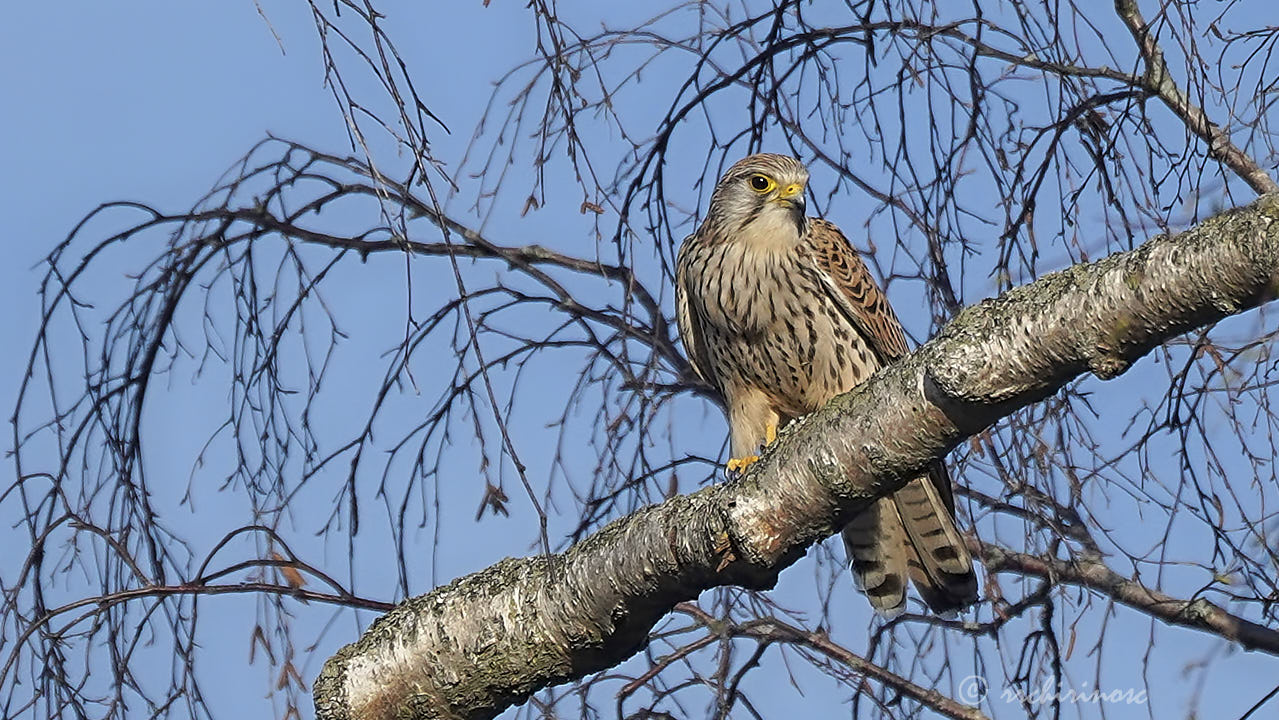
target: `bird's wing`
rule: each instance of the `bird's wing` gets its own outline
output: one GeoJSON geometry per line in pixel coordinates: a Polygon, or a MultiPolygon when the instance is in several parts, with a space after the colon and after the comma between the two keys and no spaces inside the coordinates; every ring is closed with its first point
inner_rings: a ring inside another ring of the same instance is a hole
{"type": "Polygon", "coordinates": [[[707,345],[699,316],[692,306],[693,297],[698,290],[694,285],[693,270],[690,266],[693,256],[699,245],[693,235],[683,242],[678,255],[676,267],[676,305],[678,330],[692,367],[701,378],[715,387],[719,387],[717,380],[710,372],[713,367],[707,354],[707,345]]]}
{"type": "MultiPolygon", "coordinates": [[[[828,291],[836,295],[835,300],[870,345],[883,366],[909,353],[901,323],[864,263],[838,228],[828,221],[810,218],[807,238],[809,248],[819,267],[829,280],[828,291]]],[[[929,477],[938,494],[942,509],[953,517],[954,505],[952,484],[944,463],[938,462],[930,468],[929,477]]]]}
{"type": "Polygon", "coordinates": [[[808,218],[807,244],[819,268],[831,282],[827,287],[836,295],[834,299],[870,345],[883,366],[909,353],[902,326],[882,291],[875,282],[867,267],[838,228],[827,220],[808,218]]]}

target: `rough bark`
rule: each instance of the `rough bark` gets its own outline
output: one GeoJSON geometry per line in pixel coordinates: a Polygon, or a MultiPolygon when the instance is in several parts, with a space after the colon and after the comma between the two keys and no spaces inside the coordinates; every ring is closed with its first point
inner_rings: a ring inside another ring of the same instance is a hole
{"type": "MultiPolygon", "coordinates": [[[[861,504],[893,490],[969,436],[1015,410],[1049,395],[1087,370],[1106,380],[1121,374],[1136,359],[1176,335],[1258,305],[1274,296],[1279,279],[1279,195],[1267,195],[1246,207],[1223,213],[1180,235],[1155,237],[1136,250],[1064,270],[963,311],[934,340],[820,411],[792,425],[745,477],[650,507],[616,521],[560,555],[507,560],[398,606],[327,662],[313,689],[318,718],[489,718],[541,688],[614,665],[640,649],[654,623],[677,604],[708,588],[729,584],[766,589],[813,544],[834,533],[861,504]]],[[[1179,615],[1180,623],[1195,626],[1195,617],[1179,615]]]]}

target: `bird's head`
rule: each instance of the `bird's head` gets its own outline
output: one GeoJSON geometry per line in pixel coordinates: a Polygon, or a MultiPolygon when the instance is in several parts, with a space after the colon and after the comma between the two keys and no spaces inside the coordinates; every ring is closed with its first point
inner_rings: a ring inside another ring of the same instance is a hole
{"type": "Polygon", "coordinates": [[[750,242],[776,243],[797,242],[804,232],[805,220],[805,190],[809,175],[804,166],[793,157],[775,154],[755,154],[738,161],[725,173],[713,192],[707,219],[731,237],[750,242]]]}

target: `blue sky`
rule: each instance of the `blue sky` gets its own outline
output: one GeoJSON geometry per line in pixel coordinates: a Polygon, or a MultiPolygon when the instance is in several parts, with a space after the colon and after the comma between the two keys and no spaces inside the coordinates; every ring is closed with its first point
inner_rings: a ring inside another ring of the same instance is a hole
{"type": "MultiPolygon", "coordinates": [[[[0,354],[0,407],[11,407],[38,320],[39,260],[88,212],[104,201],[133,198],[174,213],[188,207],[239,157],[268,133],[343,154],[348,151],[342,119],[326,87],[310,17],[297,6],[264,6],[269,26],[253,3],[167,3],[154,1],[122,4],[20,3],[8,9],[0,34],[0,78],[6,99],[0,127],[7,172],[0,174],[0,215],[6,220],[8,262],[0,264],[9,311],[0,315],[0,337],[9,351],[0,354]]],[[[457,168],[498,75],[533,55],[533,35],[525,11],[471,2],[391,10],[392,28],[429,106],[454,132],[431,138],[436,155],[457,168]]],[[[227,530],[248,522],[249,507],[234,493],[219,491],[216,473],[192,474],[192,464],[226,395],[216,368],[197,378],[186,366],[169,378],[146,419],[155,451],[146,458],[157,496],[193,541],[197,558],[227,530]],[[191,486],[193,503],[177,504],[191,486]]],[[[472,455],[460,451],[439,490],[447,511],[416,534],[414,592],[488,565],[506,555],[531,553],[535,525],[521,495],[513,493],[514,517],[474,519],[477,468],[472,455]],[[436,531],[452,543],[431,562],[428,548],[436,531]]],[[[203,686],[215,709],[257,716],[273,711],[266,694],[274,679],[263,659],[249,665],[252,599],[215,597],[201,604],[207,651],[203,686]]],[[[521,218],[524,179],[518,176],[477,222],[499,242],[514,244],[528,238],[545,243],[591,231],[590,220],[579,215],[573,187],[550,188],[548,208],[521,218]]],[[[340,578],[355,577],[364,595],[392,600],[396,581],[377,522],[357,540],[364,565],[346,568],[346,547],[315,542],[305,518],[292,527],[295,550],[340,578]]],[[[376,336],[379,322],[360,323],[400,304],[398,264],[376,261],[350,269],[341,303],[356,345],[362,331],[376,336]]],[[[1155,629],[1162,655],[1153,663],[1151,684],[1167,690],[1169,711],[1195,692],[1180,679],[1185,665],[1223,648],[1198,636],[1155,629]]],[[[1237,715],[1258,698],[1273,669],[1231,650],[1211,676],[1214,701],[1237,715]]],[[[1101,668],[1106,687],[1127,687],[1141,679],[1130,658],[1140,658],[1149,627],[1125,614],[1108,633],[1130,633],[1134,650],[1101,668]]],[[[706,455],[716,455],[724,423],[696,402],[682,403],[684,442],[706,455]]],[[[840,714],[848,692],[821,678],[804,677],[806,715],[840,714]]],[[[326,631],[303,670],[308,683],[327,654],[355,638],[358,628],[347,614],[326,631]]],[[[531,430],[517,445],[533,472],[553,472],[548,433],[531,430]]],[[[850,608],[844,629],[850,646],[857,650],[869,611],[842,585],[835,596],[850,608]]],[[[818,589],[811,572],[790,570],[776,596],[801,605],[818,589]]],[[[908,325],[918,333],[928,325],[916,301],[920,288],[898,282],[893,288],[908,325]]],[[[327,610],[297,608],[300,653],[332,616],[327,610]]],[[[854,198],[836,215],[859,246],[855,215],[871,207],[868,198],[854,198]]],[[[118,276],[101,277],[104,297],[127,290],[128,256],[121,257],[118,276]]],[[[328,514],[333,497],[320,491],[305,499],[298,512],[328,514]]],[[[762,708],[775,718],[793,707],[794,696],[782,691],[762,708]]],[[[785,669],[770,656],[762,673],[785,688],[785,669]]],[[[1146,707],[1109,707],[1109,718],[1146,717],[1146,707]]],[[[357,399],[370,380],[351,374],[348,396],[357,399]]],[[[450,207],[465,214],[474,185],[450,201],[450,207]]],[[[550,382],[543,391],[547,403],[562,401],[563,390],[550,382]]],[[[676,167],[671,171],[691,179],[700,168],[676,167]]],[[[990,292],[973,280],[970,301],[990,292]]],[[[18,558],[6,551],[0,565],[6,572],[18,558]]],[[[117,220],[106,218],[93,227],[101,234],[117,220]]],[[[1115,407],[1132,409],[1121,393],[1113,397],[1115,407]]],[[[408,408],[433,396],[402,398],[408,408]]],[[[652,113],[669,102],[659,91],[652,113]]],[[[518,425],[532,427],[540,420],[533,414],[518,425]]],[[[1128,380],[1126,391],[1142,390],[1137,380],[1128,380]]],[[[374,362],[384,346],[367,349],[374,362]]]]}

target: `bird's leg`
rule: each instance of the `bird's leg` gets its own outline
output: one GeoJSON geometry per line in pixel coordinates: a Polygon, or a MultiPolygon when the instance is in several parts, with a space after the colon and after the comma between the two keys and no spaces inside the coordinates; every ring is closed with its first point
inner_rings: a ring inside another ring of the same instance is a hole
{"type": "Polygon", "coordinates": [[[780,417],[772,407],[770,399],[761,389],[750,387],[730,387],[727,392],[729,403],[729,420],[731,439],[731,459],[725,464],[730,475],[740,473],[759,460],[759,450],[762,442],[766,445],[775,440],[780,417]]]}
{"type": "MultiPolygon", "coordinates": [[[[751,455],[737,458],[731,458],[726,464],[726,469],[731,473],[739,473],[744,471],[748,467],[759,460],[759,455],[751,455]]],[[[777,435],[777,427],[776,423],[768,423],[765,429],[765,436],[763,446],[765,448],[775,442],[777,435]]]]}

